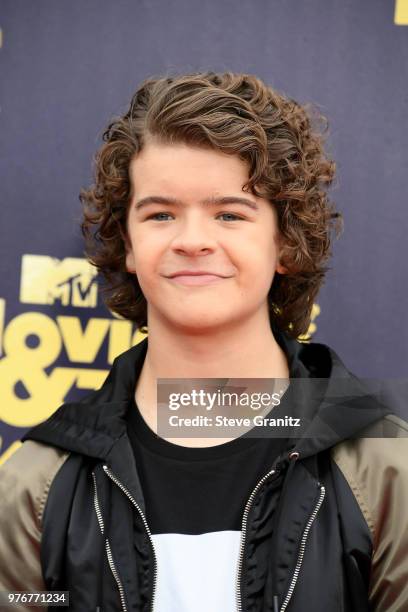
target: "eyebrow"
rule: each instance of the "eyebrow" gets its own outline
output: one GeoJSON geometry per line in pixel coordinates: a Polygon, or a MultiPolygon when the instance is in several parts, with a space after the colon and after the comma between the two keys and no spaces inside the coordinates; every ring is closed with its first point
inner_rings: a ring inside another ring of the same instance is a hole
{"type": "MultiPolygon", "coordinates": [[[[205,206],[239,204],[247,206],[254,210],[259,210],[257,204],[252,200],[237,196],[229,196],[215,197],[215,196],[199,201],[200,204],[205,206]]],[[[136,203],[135,209],[139,210],[143,207],[152,204],[170,205],[185,206],[185,204],[176,198],[160,196],[153,196],[155,195],[143,198],[136,203]]]]}

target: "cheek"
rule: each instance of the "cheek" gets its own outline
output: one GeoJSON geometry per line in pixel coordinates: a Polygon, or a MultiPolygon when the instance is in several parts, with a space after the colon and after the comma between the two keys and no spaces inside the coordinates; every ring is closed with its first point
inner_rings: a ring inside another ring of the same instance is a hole
{"type": "Polygon", "coordinates": [[[277,261],[277,250],[275,245],[270,238],[259,234],[249,241],[240,240],[238,246],[236,242],[231,246],[230,255],[238,264],[241,269],[251,271],[251,273],[256,272],[260,275],[270,275],[275,269],[277,261]]]}
{"type": "Polygon", "coordinates": [[[135,232],[132,237],[133,251],[136,267],[137,265],[138,270],[146,272],[155,263],[160,252],[160,246],[157,240],[148,236],[143,232],[135,232]]]}
{"type": "Polygon", "coordinates": [[[259,240],[257,249],[258,257],[263,263],[264,268],[269,271],[274,271],[278,258],[278,247],[277,243],[276,238],[273,237],[273,232],[272,227],[269,233],[262,235],[259,240]]]}

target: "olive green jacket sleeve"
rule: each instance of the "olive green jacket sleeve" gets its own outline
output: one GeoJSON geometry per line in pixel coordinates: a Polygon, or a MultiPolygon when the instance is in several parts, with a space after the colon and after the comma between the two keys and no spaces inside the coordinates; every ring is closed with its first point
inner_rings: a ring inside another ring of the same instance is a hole
{"type": "MultiPolygon", "coordinates": [[[[55,476],[70,453],[35,441],[27,440],[9,458],[0,468],[0,591],[34,591],[45,590],[40,561],[40,549],[42,530],[42,517],[50,486],[55,476]]],[[[22,606],[18,610],[27,609],[22,606]]]]}
{"type": "MultiPolygon", "coordinates": [[[[392,437],[364,437],[343,442],[333,449],[333,458],[345,477],[360,507],[372,535],[373,550],[369,591],[369,600],[372,611],[379,612],[401,612],[408,609],[408,424],[395,416],[388,416],[380,424],[383,430],[378,432],[392,437]]],[[[373,429],[368,432],[370,436],[376,435],[373,429]]]]}

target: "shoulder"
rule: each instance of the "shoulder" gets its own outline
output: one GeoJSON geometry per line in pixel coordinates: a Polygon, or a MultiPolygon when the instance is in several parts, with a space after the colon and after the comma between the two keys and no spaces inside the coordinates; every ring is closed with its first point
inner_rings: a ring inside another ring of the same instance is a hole
{"type": "Polygon", "coordinates": [[[378,536],[376,532],[376,525],[382,512],[392,496],[404,499],[408,504],[408,423],[396,415],[388,415],[362,431],[358,438],[344,441],[332,448],[332,458],[343,474],[359,503],[361,509],[372,534],[374,545],[378,536]]]}
{"type": "Polygon", "coordinates": [[[363,431],[359,438],[343,441],[332,449],[332,458],[342,473],[354,495],[371,533],[373,548],[371,567],[369,595],[370,602],[374,610],[392,612],[404,609],[408,602],[408,565],[406,561],[408,546],[408,514],[405,510],[408,506],[408,423],[395,415],[389,415],[363,431]]]}
{"type": "Polygon", "coordinates": [[[69,455],[69,452],[49,445],[31,440],[26,440],[5,462],[0,468],[0,496],[2,513],[13,511],[13,506],[19,504],[26,507],[27,511],[33,512],[38,526],[40,526],[47,495],[52,482],[57,473],[69,455]]]}
{"type": "Polygon", "coordinates": [[[4,561],[0,565],[0,590],[45,590],[40,558],[42,535],[42,518],[51,484],[58,471],[69,455],[69,452],[38,442],[27,440],[4,462],[0,469],[0,558],[4,561]]]}

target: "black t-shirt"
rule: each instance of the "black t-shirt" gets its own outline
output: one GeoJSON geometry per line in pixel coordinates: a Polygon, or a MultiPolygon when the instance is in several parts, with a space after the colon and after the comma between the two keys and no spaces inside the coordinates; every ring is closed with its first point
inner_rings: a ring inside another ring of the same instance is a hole
{"type": "MultiPolygon", "coordinates": [[[[243,436],[216,446],[201,448],[191,448],[172,443],[156,435],[143,419],[135,402],[130,402],[128,416],[128,432],[145,498],[146,518],[151,531],[158,565],[154,612],[236,612],[237,568],[240,548],[242,520],[245,506],[252,491],[263,476],[269,472],[276,458],[292,441],[284,438],[252,437],[243,436]]],[[[301,345],[292,343],[290,352],[281,336],[277,334],[276,338],[286,354],[291,378],[307,378],[313,376],[299,356],[301,345]]],[[[293,385],[289,385],[282,397],[278,410],[291,414],[293,385]]]]}
{"type": "Polygon", "coordinates": [[[128,430],[145,499],[146,519],[152,534],[158,565],[155,612],[236,612],[235,589],[243,513],[247,500],[259,480],[268,472],[288,440],[280,438],[257,438],[241,437],[216,446],[200,448],[191,448],[169,442],[155,434],[144,420],[136,404],[131,403],[128,416],[128,430]]]}

